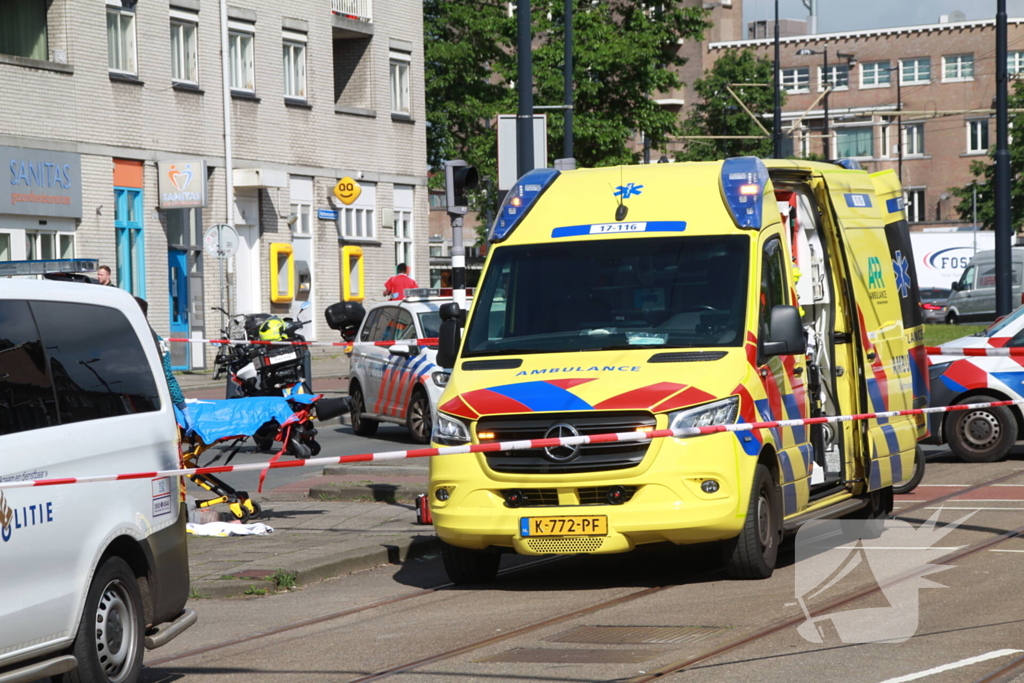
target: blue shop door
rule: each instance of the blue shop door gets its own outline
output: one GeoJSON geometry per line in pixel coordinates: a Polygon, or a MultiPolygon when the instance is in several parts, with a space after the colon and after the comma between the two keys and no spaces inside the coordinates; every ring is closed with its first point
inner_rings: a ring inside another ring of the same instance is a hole
{"type": "MultiPolygon", "coordinates": [[[[189,324],[188,307],[189,303],[188,290],[187,251],[170,250],[168,254],[169,268],[170,336],[178,338],[189,338],[189,324]]],[[[189,344],[180,342],[170,342],[170,348],[172,369],[179,370],[189,370],[189,344]]]]}

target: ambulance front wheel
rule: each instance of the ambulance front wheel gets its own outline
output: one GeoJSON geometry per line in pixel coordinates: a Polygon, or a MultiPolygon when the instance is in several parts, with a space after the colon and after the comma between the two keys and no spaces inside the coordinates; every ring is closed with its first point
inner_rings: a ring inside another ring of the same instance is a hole
{"type": "MultiPolygon", "coordinates": [[[[1016,420],[1010,409],[1004,406],[991,407],[952,412],[948,414],[945,432],[950,449],[963,461],[973,463],[993,462],[1003,459],[1016,442],[1018,429],[1016,420]]],[[[993,402],[1001,399],[989,395],[979,394],[965,398],[966,403],[993,402]]]]}
{"type": "Polygon", "coordinates": [[[771,576],[775,567],[783,532],[781,491],[765,465],[757,464],[753,485],[743,528],[739,536],[724,543],[723,550],[725,569],[728,577],[738,579],[765,579],[771,576]]]}
{"type": "Polygon", "coordinates": [[[353,383],[350,389],[350,395],[352,407],[350,415],[352,428],[355,434],[361,436],[371,436],[376,433],[379,425],[378,421],[365,418],[365,399],[361,388],[358,383],[353,383]]]}
{"type": "Polygon", "coordinates": [[[500,563],[500,555],[496,552],[466,549],[443,543],[441,550],[444,567],[449,578],[455,585],[478,584],[485,584],[492,583],[496,578],[500,563]]]}

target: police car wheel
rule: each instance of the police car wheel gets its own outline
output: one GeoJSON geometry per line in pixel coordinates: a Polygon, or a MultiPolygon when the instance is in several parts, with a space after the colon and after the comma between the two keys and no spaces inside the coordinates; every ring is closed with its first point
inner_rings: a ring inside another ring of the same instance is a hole
{"type": "Polygon", "coordinates": [[[377,431],[380,422],[363,417],[365,410],[365,403],[362,391],[358,384],[353,384],[350,389],[350,395],[352,403],[351,418],[351,423],[354,433],[360,436],[373,436],[377,431]]]}
{"type": "Polygon", "coordinates": [[[431,424],[429,398],[422,390],[418,389],[414,391],[407,413],[406,425],[409,432],[415,442],[423,444],[430,442],[432,428],[431,424]]]}
{"type": "Polygon", "coordinates": [[[78,660],[78,668],[67,675],[71,683],[134,683],[138,678],[141,670],[143,655],[144,619],[141,593],[135,574],[127,563],[119,557],[114,556],[107,559],[98,569],[91,584],[72,652],[78,660]]]}
{"type": "MultiPolygon", "coordinates": [[[[993,407],[953,412],[948,414],[945,432],[950,449],[963,461],[972,463],[993,462],[1003,459],[1016,442],[1017,436],[1017,423],[1013,414],[1006,406],[993,407]]],[[[1001,399],[988,395],[978,394],[964,400],[969,403],[996,401],[1001,399]]]]}
{"type": "Polygon", "coordinates": [[[780,489],[765,466],[758,463],[755,470],[754,480],[744,526],[739,535],[723,544],[723,551],[726,573],[731,579],[765,579],[770,577],[774,570],[782,537],[782,505],[780,489]]]}
{"type": "Polygon", "coordinates": [[[450,580],[457,585],[492,583],[495,579],[500,565],[500,555],[495,552],[466,549],[442,543],[441,551],[443,563],[447,574],[450,580]]]}

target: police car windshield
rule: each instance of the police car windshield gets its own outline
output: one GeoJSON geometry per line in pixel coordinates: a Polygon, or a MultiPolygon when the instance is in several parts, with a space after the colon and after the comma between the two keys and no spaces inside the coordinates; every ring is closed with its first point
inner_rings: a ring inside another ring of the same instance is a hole
{"type": "Polygon", "coordinates": [[[749,238],[745,235],[597,240],[501,247],[495,250],[476,302],[463,349],[463,357],[510,354],[594,351],[631,348],[734,347],[742,345],[748,280],[749,238]]]}
{"type": "Polygon", "coordinates": [[[1021,306],[1007,316],[998,321],[988,328],[975,334],[975,336],[992,337],[996,335],[1012,323],[1019,319],[1024,313],[1024,306],[1021,306]]]}

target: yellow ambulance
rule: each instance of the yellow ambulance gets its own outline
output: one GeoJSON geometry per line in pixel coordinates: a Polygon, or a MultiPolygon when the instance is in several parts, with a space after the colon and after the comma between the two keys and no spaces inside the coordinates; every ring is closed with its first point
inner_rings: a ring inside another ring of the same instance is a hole
{"type": "MultiPolygon", "coordinates": [[[[452,304],[445,308],[438,363],[453,370],[440,400],[432,435],[435,446],[479,444],[907,409],[928,401],[919,359],[921,316],[900,186],[891,170],[875,174],[837,164],[744,157],[712,162],[649,165],[566,171],[539,168],[522,177],[506,198],[488,237],[492,247],[466,323],[452,304]]],[[[727,573],[740,579],[771,576],[783,534],[810,520],[850,515],[880,516],[892,509],[892,485],[913,467],[916,445],[925,428],[914,416],[708,435],[436,456],[430,462],[430,505],[447,572],[456,584],[494,580],[503,551],[531,555],[625,552],[641,544],[721,542],[727,573]]]]}

